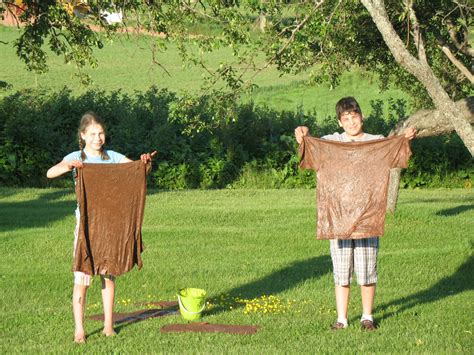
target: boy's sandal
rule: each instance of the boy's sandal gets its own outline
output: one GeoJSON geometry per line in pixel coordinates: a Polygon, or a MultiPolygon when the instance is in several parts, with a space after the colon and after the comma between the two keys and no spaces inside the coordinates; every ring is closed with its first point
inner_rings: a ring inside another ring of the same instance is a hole
{"type": "Polygon", "coordinates": [[[348,326],[346,325],[345,324],[340,322],[337,322],[335,323],[331,326],[331,330],[339,330],[344,329],[348,326]]]}
{"type": "Polygon", "coordinates": [[[376,328],[376,326],[374,322],[369,320],[363,320],[359,323],[361,323],[361,328],[366,331],[374,331],[376,328]]]}

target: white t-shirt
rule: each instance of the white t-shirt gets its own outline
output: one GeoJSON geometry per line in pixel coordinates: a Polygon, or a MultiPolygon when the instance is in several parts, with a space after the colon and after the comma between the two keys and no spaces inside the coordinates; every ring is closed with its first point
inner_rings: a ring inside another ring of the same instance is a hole
{"type": "Polygon", "coordinates": [[[359,138],[352,138],[347,135],[346,132],[340,133],[336,133],[328,135],[322,136],[321,139],[323,139],[340,142],[358,142],[375,140],[379,139],[383,139],[385,137],[382,135],[374,135],[366,133],[365,133],[359,138]]]}

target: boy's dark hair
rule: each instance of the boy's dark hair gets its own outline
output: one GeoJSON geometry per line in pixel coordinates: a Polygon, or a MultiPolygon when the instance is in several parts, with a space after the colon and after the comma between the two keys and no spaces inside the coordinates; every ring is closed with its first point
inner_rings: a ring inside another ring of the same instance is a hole
{"type": "Polygon", "coordinates": [[[362,112],[358,103],[354,97],[344,97],[339,100],[336,104],[336,114],[339,121],[342,114],[342,113],[347,112],[356,112],[362,115],[362,112]]]}

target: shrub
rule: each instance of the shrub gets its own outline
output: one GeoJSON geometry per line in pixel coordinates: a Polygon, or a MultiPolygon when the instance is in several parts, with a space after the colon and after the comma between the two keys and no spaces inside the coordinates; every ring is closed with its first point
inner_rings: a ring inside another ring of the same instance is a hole
{"type": "MultiPolygon", "coordinates": [[[[293,136],[294,127],[307,124],[316,137],[338,130],[336,118],[330,117],[319,117],[316,112],[304,113],[301,109],[296,112],[277,111],[250,103],[230,106],[228,102],[220,102],[210,96],[180,96],[154,87],[147,91],[130,95],[119,91],[110,93],[94,89],[74,98],[69,91],[51,92],[43,90],[26,90],[3,98],[0,103],[0,184],[12,186],[30,186],[71,185],[70,176],[48,182],[44,172],[70,152],[78,149],[77,128],[81,114],[90,110],[97,112],[105,121],[107,128],[107,147],[123,153],[132,159],[138,159],[141,153],[154,150],[158,151],[154,172],[149,176],[149,185],[162,189],[213,188],[270,188],[315,187],[314,173],[298,169],[297,145],[293,136]]],[[[470,187],[473,173],[471,156],[456,134],[446,136],[418,139],[413,142],[413,157],[402,178],[402,187],[470,187]]],[[[387,134],[400,117],[406,113],[404,103],[400,101],[389,101],[389,116],[383,119],[383,101],[374,101],[365,123],[368,132],[387,134]]]]}

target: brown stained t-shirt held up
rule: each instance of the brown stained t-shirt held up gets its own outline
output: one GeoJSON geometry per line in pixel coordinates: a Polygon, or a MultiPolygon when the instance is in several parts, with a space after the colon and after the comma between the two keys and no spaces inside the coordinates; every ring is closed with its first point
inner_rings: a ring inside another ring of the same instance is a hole
{"type": "Polygon", "coordinates": [[[142,265],[141,254],[143,250],[141,228],[143,219],[146,191],[146,165],[139,160],[131,163],[113,164],[90,164],[84,163],[84,167],[78,170],[78,177],[76,187],[76,194],[80,211],[80,222],[78,240],[74,260],[73,271],[80,271],[91,275],[104,274],[118,275],[128,272],[136,263],[139,269],[142,265]]]}
{"type": "Polygon", "coordinates": [[[300,168],[316,170],[318,179],[317,188],[317,239],[353,239],[373,237],[383,235],[390,168],[406,168],[411,152],[408,139],[403,136],[398,136],[366,142],[341,143],[306,136],[298,149],[301,157],[300,168]]]}

